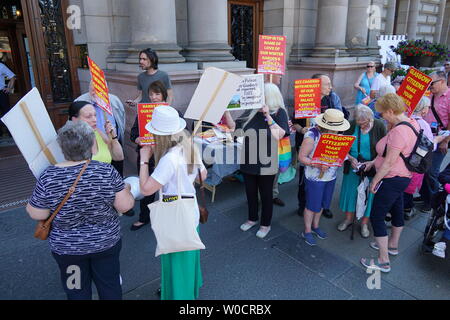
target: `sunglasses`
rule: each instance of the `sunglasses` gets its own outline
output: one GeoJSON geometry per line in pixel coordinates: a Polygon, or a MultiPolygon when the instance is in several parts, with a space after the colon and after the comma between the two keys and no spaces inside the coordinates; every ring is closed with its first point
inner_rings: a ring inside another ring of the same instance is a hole
{"type": "Polygon", "coordinates": [[[376,66],[373,65],[367,65],[367,68],[372,68],[376,66]]]}

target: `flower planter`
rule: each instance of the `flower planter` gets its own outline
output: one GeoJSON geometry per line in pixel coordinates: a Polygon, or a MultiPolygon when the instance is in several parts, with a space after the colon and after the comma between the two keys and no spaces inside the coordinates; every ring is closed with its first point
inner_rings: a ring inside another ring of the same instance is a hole
{"type": "Polygon", "coordinates": [[[432,67],[436,59],[436,57],[430,56],[403,56],[402,59],[402,64],[412,66],[416,68],[425,67],[432,67]]]}

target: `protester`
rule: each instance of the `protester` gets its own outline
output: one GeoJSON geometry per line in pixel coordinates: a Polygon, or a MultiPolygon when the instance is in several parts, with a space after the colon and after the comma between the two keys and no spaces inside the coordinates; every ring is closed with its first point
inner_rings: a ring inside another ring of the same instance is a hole
{"type": "Polygon", "coordinates": [[[373,111],[375,119],[381,119],[381,115],[376,111],[375,107],[377,100],[378,99],[384,96],[389,93],[396,93],[396,90],[394,86],[389,84],[390,85],[383,85],[379,90],[376,98],[371,101],[368,105],[369,108],[373,111]]]}
{"type": "MultiPolygon", "coordinates": [[[[131,231],[135,231],[150,223],[149,209],[148,205],[153,202],[155,198],[155,194],[151,194],[153,195],[145,196],[140,202],[140,209],[139,220],[130,227],[131,231]]],[[[150,85],[149,90],[149,95],[151,103],[155,103],[166,102],[168,97],[167,91],[163,84],[159,81],[155,81],[150,85]]],[[[138,154],[137,157],[137,169],[139,175],[141,166],[140,163],[141,162],[140,155],[140,150],[143,146],[140,141],[139,126],[138,117],[137,115],[130,133],[130,137],[131,141],[137,145],[136,150],[138,154]]],[[[154,172],[155,164],[154,157],[151,157],[149,163],[148,168],[150,176],[154,172]]]]}
{"type": "Polygon", "coordinates": [[[443,65],[441,72],[442,70],[445,74],[447,79],[447,86],[450,86],[450,61],[445,61],[444,66],[443,65]]]}
{"type": "MultiPolygon", "coordinates": [[[[134,200],[131,194],[124,184],[120,175],[111,165],[91,160],[75,188],[75,192],[62,207],[53,221],[49,237],[50,250],[59,267],[62,285],[69,300],[92,300],[92,280],[95,283],[100,300],[122,300],[122,290],[120,280],[120,263],[119,258],[121,247],[120,223],[118,213],[127,212],[134,204],[134,200]],[[79,267],[80,278],[79,287],[72,285],[73,266],[79,267]]],[[[67,161],[48,167],[38,179],[35,189],[27,206],[27,211],[33,220],[46,220],[55,210],[59,205],[86,163],[91,159],[92,151],[95,141],[95,134],[91,127],[83,121],[74,122],[70,121],[58,131],[58,142],[67,161]]]]}
{"type": "MultiPolygon", "coordinates": [[[[276,176],[275,176],[272,193],[273,201],[274,204],[279,206],[284,207],[285,205],[284,201],[279,198],[279,182],[278,184],[279,176],[280,172],[278,172],[276,176]]],[[[280,87],[281,83],[282,76],[278,74],[264,74],[264,83],[272,83],[280,87]]]]}
{"type": "MultiPolygon", "coordinates": [[[[9,96],[13,92],[16,77],[14,73],[2,62],[0,62],[0,118],[4,116],[10,109],[9,96]],[[5,78],[9,79],[8,85],[5,84],[5,78]]],[[[9,135],[9,132],[6,126],[0,120],[0,135],[9,135]]]]}
{"type": "Polygon", "coordinates": [[[395,71],[397,68],[396,64],[393,62],[386,62],[386,63],[382,72],[376,76],[371,86],[370,96],[372,100],[378,97],[379,97],[379,92],[380,88],[386,86],[391,85],[391,76],[395,71]]]}
{"type": "MultiPolygon", "coordinates": [[[[93,105],[96,112],[97,126],[106,136],[105,125],[107,119],[116,130],[118,137],[119,142],[123,147],[124,141],[124,134],[125,130],[126,116],[123,104],[118,97],[112,94],[109,94],[110,103],[112,110],[113,114],[111,115],[102,109],[97,102],[100,100],[96,95],[92,80],[91,81],[89,87],[89,92],[86,93],[74,100],[77,101],[86,101],[93,105]]],[[[123,178],[123,171],[124,161],[112,161],[111,163],[123,178]]]]}
{"type": "Polygon", "coordinates": [[[279,89],[275,84],[265,83],[265,101],[266,105],[261,109],[252,111],[247,122],[243,125],[244,137],[244,149],[242,156],[240,170],[243,174],[248,205],[248,221],[241,225],[241,231],[247,231],[256,225],[259,219],[258,214],[258,190],[260,195],[262,206],[260,227],[256,236],[263,239],[270,232],[273,209],[273,203],[272,199],[274,179],[278,172],[278,141],[281,139],[290,135],[288,123],[288,118],[284,103],[283,98],[279,89]]]}
{"type": "MultiPolygon", "coordinates": [[[[340,207],[347,217],[338,227],[338,231],[344,231],[353,223],[356,210],[356,206],[358,194],[357,191],[358,186],[361,182],[361,175],[356,174],[361,172],[359,167],[368,161],[372,161],[376,156],[376,152],[375,148],[378,141],[386,135],[386,128],[383,121],[375,119],[372,110],[366,106],[361,104],[357,106],[355,113],[355,120],[350,121],[350,129],[343,134],[348,135],[352,135],[356,137],[348,156],[349,161],[345,163],[343,179],[340,196],[340,207]]],[[[370,233],[368,225],[373,199],[373,194],[369,194],[365,213],[361,223],[361,236],[365,238],[369,237],[370,233]]],[[[369,173],[363,173],[371,179],[369,173]]]]}
{"type": "MultiPolygon", "coordinates": [[[[183,130],[187,123],[178,116],[177,111],[171,107],[165,106],[155,108],[152,120],[148,126],[150,132],[154,135],[156,142],[155,147],[145,146],[140,149],[141,168],[140,173],[140,183],[142,195],[151,195],[161,189],[164,199],[170,199],[179,193],[183,196],[194,197],[196,193],[193,183],[197,176],[197,168],[201,169],[202,179],[206,178],[207,172],[201,161],[199,151],[191,152],[194,147],[188,134],[183,130]],[[156,167],[153,173],[149,176],[149,161],[154,154],[156,167]],[[182,190],[176,189],[179,184],[182,190]],[[178,181],[179,176],[182,181],[178,181]]],[[[200,250],[161,254],[161,300],[192,300],[198,298],[199,290],[203,283],[200,265],[200,250]]],[[[198,207],[195,213],[196,221],[200,221],[198,207]]]]}
{"type": "Polygon", "coordinates": [[[302,235],[308,245],[313,246],[317,244],[313,234],[322,239],[327,239],[327,234],[319,228],[320,218],[324,209],[329,209],[331,202],[336,180],[337,167],[329,167],[324,165],[312,164],[312,157],[322,134],[325,133],[333,133],[342,132],[348,130],[350,126],[349,122],[344,117],[343,112],[335,109],[329,109],[314,119],[317,126],[310,129],[305,135],[298,157],[299,161],[305,165],[305,181],[306,207],[304,213],[304,217],[305,229],[302,235]]]}
{"type": "Polygon", "coordinates": [[[357,91],[356,99],[355,101],[355,105],[357,105],[361,103],[363,99],[370,95],[371,87],[374,80],[378,75],[376,71],[376,66],[374,61],[369,61],[367,64],[367,71],[362,73],[356,82],[355,81],[354,87],[357,91]]]}
{"type": "Polygon", "coordinates": [[[169,105],[173,103],[173,91],[171,82],[167,73],[158,69],[158,63],[159,59],[156,51],[152,50],[151,48],[147,48],[139,53],[139,62],[141,69],[145,71],[138,75],[138,83],[137,87],[139,94],[134,100],[127,100],[127,103],[132,106],[136,106],[138,102],[139,103],[148,103],[151,101],[148,95],[150,85],[154,82],[158,81],[162,82],[166,89],[167,89],[168,95],[167,101],[169,105]]]}
{"type": "Polygon", "coordinates": [[[95,139],[93,147],[93,155],[92,160],[96,160],[102,162],[110,164],[112,160],[117,161],[124,161],[124,155],[122,147],[118,141],[118,137],[114,128],[109,120],[106,120],[105,125],[105,131],[109,134],[106,136],[97,126],[96,111],[93,105],[85,101],[78,101],[72,103],[69,108],[69,120],[74,121],[84,121],[89,124],[94,131],[95,135],[95,139]]]}
{"type": "Polygon", "coordinates": [[[404,214],[403,193],[409,184],[412,176],[400,154],[407,158],[411,153],[417,141],[417,137],[414,131],[408,125],[399,123],[407,122],[420,132],[420,127],[416,120],[409,118],[405,115],[406,107],[402,98],[395,94],[390,93],[377,100],[376,109],[388,123],[389,133],[376,144],[377,157],[373,161],[367,162],[366,171],[375,166],[376,174],[370,185],[370,192],[375,194],[370,219],[373,229],[376,242],[370,244],[371,248],[379,251],[379,259],[362,258],[361,262],[365,267],[386,272],[391,271],[389,255],[399,255],[398,246],[400,237],[404,224],[404,214]],[[388,212],[392,215],[392,230],[390,238],[387,234],[385,219],[388,212]]]}
{"type": "MultiPolygon", "coordinates": [[[[430,109],[427,115],[425,115],[424,119],[431,127],[434,136],[438,136],[439,132],[445,130],[449,130],[450,128],[449,116],[450,112],[450,99],[449,88],[447,87],[445,73],[441,71],[431,73],[430,76],[432,80],[430,86],[430,90],[432,94],[430,109]]],[[[440,143],[436,151],[433,152],[433,158],[431,168],[425,174],[420,192],[421,198],[423,204],[420,208],[421,211],[428,212],[431,210],[431,200],[433,195],[438,192],[439,186],[438,177],[441,165],[448,151],[448,143],[450,140],[450,136],[440,143]]]]}
{"type": "MultiPolygon", "coordinates": [[[[222,125],[226,126],[229,130],[231,132],[235,131],[236,127],[236,124],[231,115],[229,111],[225,111],[220,121],[219,121],[217,125],[222,125]]],[[[218,126],[208,122],[203,122],[200,126],[200,132],[204,132],[216,127],[218,126]]],[[[193,131],[197,122],[194,122],[192,125],[192,129],[193,131]]]]}

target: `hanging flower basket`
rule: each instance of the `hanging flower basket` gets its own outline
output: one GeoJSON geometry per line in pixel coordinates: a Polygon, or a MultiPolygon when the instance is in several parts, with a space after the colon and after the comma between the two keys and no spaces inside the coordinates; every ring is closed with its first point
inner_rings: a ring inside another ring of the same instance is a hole
{"type": "Polygon", "coordinates": [[[410,40],[399,42],[397,46],[393,51],[398,54],[402,56],[402,64],[407,65],[413,66],[417,68],[424,67],[432,67],[435,62],[441,60],[446,60],[449,56],[448,46],[445,44],[433,43],[429,41],[423,40],[410,40]]]}

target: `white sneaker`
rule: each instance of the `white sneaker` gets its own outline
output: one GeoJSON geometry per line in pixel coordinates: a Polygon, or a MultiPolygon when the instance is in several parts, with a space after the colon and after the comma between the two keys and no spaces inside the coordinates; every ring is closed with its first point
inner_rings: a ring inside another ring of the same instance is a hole
{"type": "Polygon", "coordinates": [[[256,235],[257,237],[262,239],[267,236],[268,232],[269,233],[271,229],[270,225],[269,227],[260,227],[260,228],[256,235]]]}
{"type": "Polygon", "coordinates": [[[245,232],[246,231],[247,231],[257,224],[257,222],[254,222],[248,221],[246,222],[240,226],[240,229],[245,232]]]}
{"type": "Polygon", "coordinates": [[[434,255],[438,257],[446,259],[445,258],[446,242],[439,242],[434,245],[433,254],[434,255]]]}

